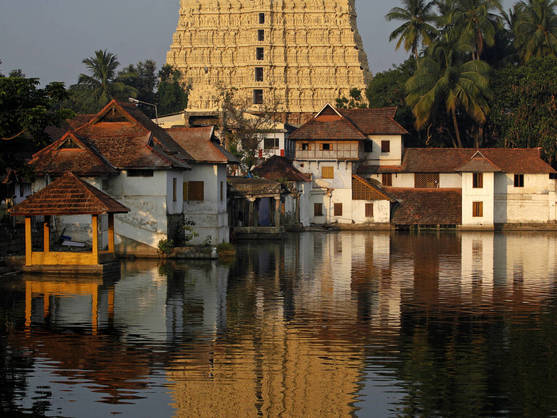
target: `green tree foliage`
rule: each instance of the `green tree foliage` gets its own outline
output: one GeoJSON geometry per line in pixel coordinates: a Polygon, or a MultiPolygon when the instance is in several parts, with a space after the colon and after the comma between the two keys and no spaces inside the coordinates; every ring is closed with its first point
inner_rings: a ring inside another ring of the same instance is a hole
{"type": "Polygon", "coordinates": [[[514,10],[515,16],[513,27],[516,47],[524,63],[534,58],[542,58],[548,56],[557,57],[557,16],[556,12],[557,4],[557,0],[529,0],[517,2],[514,10]]]}
{"type": "Polygon", "coordinates": [[[341,109],[346,108],[366,108],[367,104],[363,100],[362,91],[357,88],[352,88],[349,93],[349,97],[341,96],[336,99],[336,107],[341,109]]]}
{"type": "Polygon", "coordinates": [[[159,80],[157,93],[159,106],[159,114],[163,115],[182,111],[187,107],[189,87],[181,83],[182,75],[180,71],[169,65],[164,65],[158,73],[159,80]]]}
{"type": "Polygon", "coordinates": [[[0,172],[3,172],[6,167],[19,168],[23,167],[23,159],[49,142],[49,138],[44,131],[47,126],[59,124],[63,119],[70,117],[73,113],[64,107],[63,103],[68,97],[63,83],[55,82],[49,84],[44,88],[39,88],[39,80],[35,78],[28,78],[20,71],[15,71],[6,76],[0,75],[0,172]]]}
{"type": "Polygon", "coordinates": [[[527,65],[519,66],[510,65],[497,71],[493,78],[494,98],[492,102],[492,110],[489,120],[489,133],[498,141],[496,145],[508,147],[542,147],[547,160],[552,163],[557,162],[557,58],[547,57],[543,59],[532,59],[527,65]]]}
{"type": "MultiPolygon", "coordinates": [[[[436,113],[444,111],[451,117],[455,137],[451,138],[454,146],[463,147],[464,143],[458,121],[460,113],[464,113],[480,125],[484,125],[489,109],[488,102],[491,96],[491,92],[489,88],[489,65],[483,61],[473,60],[466,61],[466,44],[462,43],[455,33],[448,32],[430,48],[427,55],[418,62],[416,73],[407,81],[406,88],[408,94],[406,100],[416,119],[415,125],[417,129],[422,129],[435,120],[436,113]]],[[[474,146],[479,146],[479,141],[477,135],[474,146]]]]}
{"type": "MultiPolygon", "coordinates": [[[[156,71],[156,63],[152,60],[139,61],[136,65],[131,64],[119,71],[116,80],[134,89],[136,94],[134,97],[147,103],[156,104],[156,89],[158,82],[156,71]]],[[[155,112],[153,107],[148,105],[138,104],[138,105],[145,114],[153,118],[155,117],[155,112]]]]}
{"type": "Polygon", "coordinates": [[[397,39],[396,50],[403,44],[406,51],[411,51],[412,55],[417,59],[420,45],[429,45],[436,36],[436,29],[433,23],[435,20],[435,16],[433,12],[434,3],[421,0],[402,0],[403,7],[393,7],[385,17],[390,21],[394,20],[403,21],[402,25],[395,29],[390,35],[389,40],[391,41],[397,39]]]}
{"type": "Polygon", "coordinates": [[[97,50],[94,55],[83,60],[83,62],[86,66],[89,74],[80,74],[79,79],[77,84],[70,87],[70,106],[76,111],[82,113],[93,113],[98,111],[112,99],[127,100],[128,97],[135,97],[138,91],[132,86],[118,80],[116,71],[119,65],[117,55],[106,50],[97,50]]]}

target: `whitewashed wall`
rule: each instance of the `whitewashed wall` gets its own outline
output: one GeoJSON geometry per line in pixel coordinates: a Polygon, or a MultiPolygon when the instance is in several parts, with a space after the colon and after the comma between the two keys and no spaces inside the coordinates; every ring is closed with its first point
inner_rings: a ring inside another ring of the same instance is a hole
{"type": "Polygon", "coordinates": [[[483,173],[483,188],[473,188],[473,173],[462,173],[462,225],[468,225],[488,227],[492,227],[494,223],[494,192],[495,188],[494,173],[483,173]],[[483,202],[483,217],[473,217],[473,202],[483,202]]]}
{"type": "Polygon", "coordinates": [[[367,137],[373,142],[372,151],[371,153],[364,153],[363,158],[374,165],[378,165],[382,166],[387,165],[400,165],[402,160],[403,148],[402,135],[371,135],[367,137]],[[390,153],[381,153],[381,141],[384,140],[390,141],[390,153]]]}
{"type": "MultiPolygon", "coordinates": [[[[195,245],[205,243],[210,239],[211,243],[216,244],[229,241],[229,234],[227,204],[226,165],[222,164],[194,164],[191,171],[184,172],[183,181],[204,181],[204,201],[187,201],[183,203],[183,208],[186,220],[191,220],[196,224],[192,227],[199,236],[190,241],[189,244],[195,245]],[[223,195],[221,200],[220,191],[221,183],[223,190],[223,195]]],[[[184,188],[181,183],[180,189],[184,188]]]]}
{"type": "Polygon", "coordinates": [[[365,201],[363,200],[352,200],[352,218],[356,224],[364,223],[390,223],[390,201],[386,200],[365,201]],[[373,217],[369,218],[365,216],[365,206],[368,202],[373,204],[373,217]]]}

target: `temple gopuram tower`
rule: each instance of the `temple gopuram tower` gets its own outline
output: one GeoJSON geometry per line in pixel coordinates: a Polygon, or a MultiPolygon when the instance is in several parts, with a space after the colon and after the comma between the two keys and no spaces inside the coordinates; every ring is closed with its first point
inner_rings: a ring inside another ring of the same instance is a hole
{"type": "Polygon", "coordinates": [[[255,109],[264,103],[277,106],[277,110],[287,113],[291,123],[299,122],[318,111],[327,103],[332,103],[341,95],[348,96],[350,89],[355,87],[364,90],[371,76],[361,38],[357,30],[354,0],[181,0],[180,16],[167,59],[167,63],[179,69],[191,87],[187,111],[213,111],[218,109],[216,98],[219,86],[234,88],[255,109]]]}

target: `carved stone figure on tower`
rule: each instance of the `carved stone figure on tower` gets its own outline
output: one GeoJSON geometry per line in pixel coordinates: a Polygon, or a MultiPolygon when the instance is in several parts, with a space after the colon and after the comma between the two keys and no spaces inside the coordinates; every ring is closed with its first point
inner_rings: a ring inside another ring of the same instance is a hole
{"type": "Polygon", "coordinates": [[[167,62],[181,71],[185,81],[191,85],[188,110],[195,111],[218,111],[218,102],[211,96],[217,87],[235,88],[237,93],[253,101],[255,111],[261,101],[268,102],[274,101],[293,123],[320,110],[326,102],[333,103],[339,94],[347,96],[352,88],[364,89],[371,76],[360,36],[356,26],[355,0],[181,0],[180,15],[173,41],[167,54],[167,62]],[[308,74],[329,74],[329,77],[313,77],[308,74]],[[290,74],[299,74],[291,78],[290,74]]]}

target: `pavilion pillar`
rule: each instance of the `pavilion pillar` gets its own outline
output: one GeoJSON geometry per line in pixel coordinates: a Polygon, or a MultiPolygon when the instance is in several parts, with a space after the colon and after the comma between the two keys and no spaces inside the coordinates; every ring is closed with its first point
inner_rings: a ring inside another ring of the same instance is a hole
{"type": "Polygon", "coordinates": [[[255,199],[253,198],[248,198],[249,202],[249,210],[248,215],[249,213],[248,222],[248,226],[250,227],[255,226],[254,215],[254,205],[255,199]]]}
{"type": "Polygon", "coordinates": [[[296,195],[296,221],[299,225],[301,223],[300,212],[300,194],[299,191],[296,195]]]}
{"type": "Polygon", "coordinates": [[[280,227],[280,214],[281,216],[280,205],[281,201],[280,200],[280,196],[274,198],[275,200],[274,219],[275,228],[276,227],[280,227]]]}
{"type": "Polygon", "coordinates": [[[43,249],[44,253],[49,253],[50,251],[50,220],[48,216],[45,216],[45,219],[43,223],[43,249]]]}
{"type": "Polygon", "coordinates": [[[110,253],[114,253],[115,251],[115,245],[114,224],[114,214],[109,212],[108,217],[108,252],[110,253]]]}
{"type": "Polygon", "coordinates": [[[92,252],[98,264],[99,245],[98,240],[98,215],[92,215],[92,252]]]}
{"type": "Polygon", "coordinates": [[[25,220],[25,237],[26,259],[26,265],[30,266],[31,264],[32,266],[32,246],[31,225],[31,217],[26,215],[25,220]]]}

